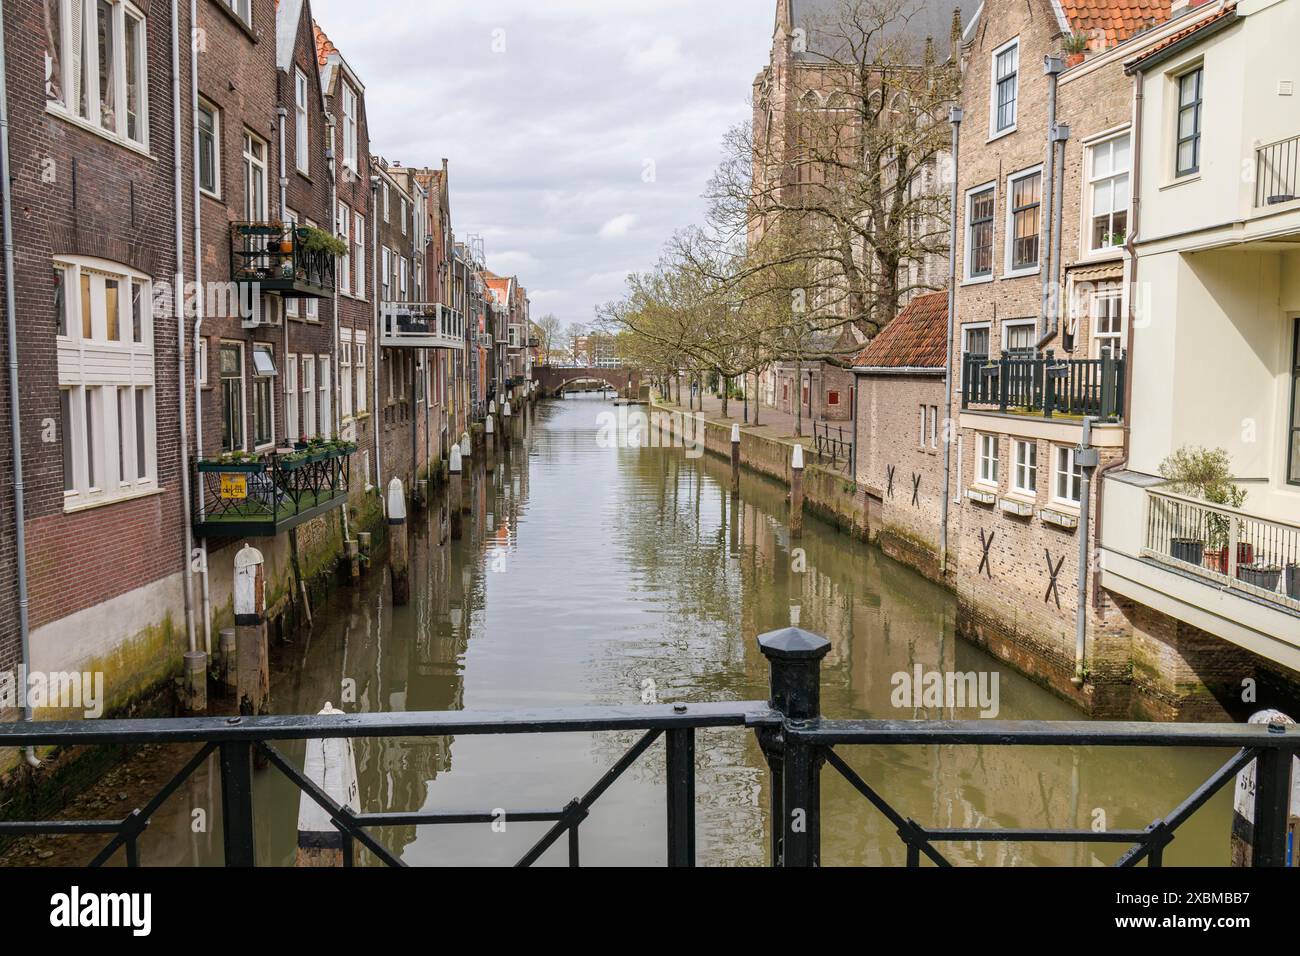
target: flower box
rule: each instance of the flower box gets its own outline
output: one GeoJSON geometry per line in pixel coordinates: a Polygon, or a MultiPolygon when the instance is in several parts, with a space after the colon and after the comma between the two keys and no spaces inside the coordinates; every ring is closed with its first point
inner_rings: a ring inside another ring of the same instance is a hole
{"type": "Polygon", "coordinates": [[[1033,503],[1008,497],[999,498],[999,507],[1002,512],[1017,517],[1032,517],[1034,509],[1033,503]]]}
{"type": "Polygon", "coordinates": [[[197,465],[198,472],[223,473],[236,473],[259,474],[265,471],[266,463],[261,461],[231,462],[223,462],[216,460],[198,460],[197,465]]]}
{"type": "Polygon", "coordinates": [[[1077,515],[1052,509],[1042,509],[1039,513],[1040,520],[1047,524],[1069,530],[1078,529],[1079,519],[1077,515]]]}
{"type": "Polygon", "coordinates": [[[1270,592],[1277,591],[1283,570],[1280,566],[1261,563],[1242,565],[1238,567],[1238,578],[1243,582],[1270,592]]]}
{"type": "Polygon", "coordinates": [[[969,499],[979,504],[987,505],[991,505],[995,503],[997,499],[996,493],[969,487],[966,493],[969,499]]]}

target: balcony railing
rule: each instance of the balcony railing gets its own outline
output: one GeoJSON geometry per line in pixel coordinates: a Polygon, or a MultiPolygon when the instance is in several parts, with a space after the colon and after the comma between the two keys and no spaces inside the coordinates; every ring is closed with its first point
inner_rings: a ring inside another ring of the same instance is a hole
{"type": "Polygon", "coordinates": [[[201,509],[195,510],[195,529],[200,535],[215,537],[273,536],[343,505],[347,497],[351,455],[357,445],[347,442],[310,443],[290,453],[271,453],[245,461],[207,460],[197,462],[195,487],[201,509]]]}
{"type": "Polygon", "coordinates": [[[463,349],[465,340],[465,322],[463,314],[440,303],[383,302],[381,306],[381,338],[383,346],[463,349]]]}
{"type": "Polygon", "coordinates": [[[289,297],[324,298],[332,296],[335,284],[335,257],[331,252],[321,249],[308,249],[309,241],[314,232],[310,227],[294,227],[272,222],[247,222],[231,224],[231,260],[232,280],[238,283],[257,283],[263,291],[273,291],[289,297]]]}
{"type": "Polygon", "coordinates": [[[1003,356],[995,360],[979,355],[964,355],[962,371],[962,408],[977,410],[984,409],[1013,414],[1051,418],[1057,416],[1080,418],[1090,416],[1109,422],[1121,419],[1124,414],[1123,402],[1126,359],[1108,354],[1098,359],[1057,359],[1051,349],[1042,357],[1003,356]]]}
{"type": "Polygon", "coordinates": [[[1300,525],[1252,516],[1242,511],[1159,490],[1149,490],[1143,556],[1189,572],[1219,587],[1226,587],[1260,598],[1300,612],[1300,525]]]}
{"type": "Polygon", "coordinates": [[[1291,138],[1256,148],[1256,186],[1255,207],[1261,207],[1285,203],[1297,199],[1297,192],[1300,187],[1300,135],[1291,138]]]}

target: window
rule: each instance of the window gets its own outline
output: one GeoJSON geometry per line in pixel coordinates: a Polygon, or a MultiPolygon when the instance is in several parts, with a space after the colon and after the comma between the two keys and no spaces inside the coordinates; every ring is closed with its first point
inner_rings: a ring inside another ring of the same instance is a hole
{"type": "Polygon", "coordinates": [[[309,172],[309,138],[308,109],[309,87],[307,75],[300,69],[295,67],[295,161],[297,171],[306,176],[309,172]]]}
{"type": "Polygon", "coordinates": [[[973,278],[992,276],[994,225],[995,189],[991,186],[968,194],[967,257],[967,278],[973,278]]]}
{"type": "Polygon", "coordinates": [[[1076,464],[1075,448],[1064,446],[1057,446],[1055,450],[1055,485],[1054,492],[1056,500],[1076,505],[1080,503],[1083,474],[1083,469],[1076,464]]]}
{"type": "Polygon", "coordinates": [[[964,355],[974,357],[987,358],[990,353],[990,328],[986,325],[963,327],[962,351],[964,355]]]}
{"type": "Polygon", "coordinates": [[[352,254],[353,290],[355,295],[360,298],[365,298],[365,217],[357,211],[354,215],[354,228],[352,238],[352,254]]]}
{"type": "Polygon", "coordinates": [[[235,13],[235,15],[245,23],[251,25],[251,0],[222,0],[227,7],[235,13]]]}
{"type": "Polygon", "coordinates": [[[316,436],[316,394],[315,371],[316,364],[313,356],[305,355],[301,359],[302,431],[302,436],[309,439],[316,436]]]}
{"type": "Polygon", "coordinates": [[[1010,357],[1033,357],[1035,351],[1036,333],[1036,324],[1034,320],[1003,323],[1003,352],[1010,357]]]}
{"type": "Polygon", "coordinates": [[[344,243],[348,251],[339,258],[338,265],[338,288],[340,293],[351,294],[351,244],[350,227],[352,219],[352,212],[346,204],[340,201],[336,213],[336,234],[344,243]]]}
{"type": "Polygon", "coordinates": [[[1008,228],[1007,232],[1008,272],[1037,270],[1039,262],[1041,194],[1042,174],[1037,170],[1009,178],[1009,191],[1011,199],[1008,209],[1008,228]]]}
{"type": "Polygon", "coordinates": [[[243,152],[245,195],[245,220],[249,222],[264,222],[268,220],[267,201],[267,147],[266,142],[245,129],[243,139],[243,152]]]}
{"type": "Polygon", "coordinates": [[[286,441],[292,441],[302,434],[299,430],[298,399],[298,355],[291,354],[286,357],[284,384],[285,424],[285,435],[286,441]]]}
{"type": "Polygon", "coordinates": [[[977,448],[977,467],[978,481],[982,483],[998,485],[999,476],[998,436],[990,434],[980,433],[978,437],[977,448]]]}
{"type": "Polygon", "coordinates": [[[368,395],[367,372],[367,340],[366,333],[358,329],[355,333],[355,344],[354,363],[356,382],[356,410],[358,414],[363,413],[367,410],[368,395]]]}
{"type": "Polygon", "coordinates": [[[1014,491],[1030,495],[1035,495],[1037,490],[1037,441],[1016,440],[1014,444],[1015,448],[1014,467],[1012,486],[1014,491]]]}
{"type": "Polygon", "coordinates": [[[385,223],[390,222],[390,191],[388,182],[384,181],[382,185],[383,213],[383,218],[385,223]]]}
{"type": "Polygon", "coordinates": [[[1199,67],[1178,78],[1177,143],[1175,161],[1175,176],[1191,175],[1199,171],[1199,152],[1201,133],[1201,119],[1203,70],[1199,67]]]}
{"type": "Polygon", "coordinates": [[[1091,209],[1090,252],[1120,247],[1125,243],[1127,228],[1127,209],[1130,197],[1130,138],[1127,133],[1093,146],[1090,150],[1089,183],[1091,209]]]}
{"type": "MultiPolygon", "coordinates": [[[[310,298],[305,300],[305,317],[306,321],[313,322],[319,321],[319,314],[320,300],[316,298],[310,298]]],[[[310,219],[304,219],[305,226],[316,228],[317,224],[310,219]]]]}
{"type": "Polygon", "coordinates": [[[406,235],[408,231],[408,225],[409,213],[407,200],[404,197],[399,200],[399,209],[401,221],[401,230],[403,235],[406,235]]]}
{"type": "Polygon", "coordinates": [[[1293,358],[1290,427],[1290,436],[1288,482],[1292,484],[1300,484],[1300,318],[1296,318],[1294,325],[1293,358]]]}
{"type": "Polygon", "coordinates": [[[244,450],[243,425],[243,349],[240,343],[222,343],[220,349],[220,364],[222,415],[222,451],[244,450]]]}
{"type": "Polygon", "coordinates": [[[199,339],[194,355],[195,366],[194,370],[195,384],[200,387],[206,387],[208,378],[207,370],[208,362],[208,348],[206,339],[199,339]]]}
{"type": "Polygon", "coordinates": [[[939,411],[938,406],[931,405],[929,411],[929,437],[931,449],[938,449],[938,424],[939,418],[938,413],[939,411]]]}
{"type": "MultiPolygon", "coordinates": [[[[288,317],[297,318],[300,312],[298,298],[290,296],[283,299],[284,314],[288,317]]],[[[296,228],[298,221],[297,213],[286,205],[283,209],[283,220],[286,227],[291,231],[296,228]]]]}
{"type": "Polygon", "coordinates": [[[320,422],[319,434],[326,437],[334,435],[334,428],[331,395],[331,360],[329,356],[318,356],[319,370],[318,379],[320,422]]]}
{"type": "Polygon", "coordinates": [[[403,301],[407,301],[409,261],[407,257],[403,256],[398,258],[399,268],[399,292],[400,296],[403,301]]]}
{"type": "Polygon", "coordinates": [[[1123,348],[1124,322],[1121,290],[1116,288],[1098,291],[1092,296],[1091,313],[1094,341],[1094,357],[1100,357],[1105,349],[1109,349],[1112,356],[1119,356],[1123,348]]]}
{"type": "Polygon", "coordinates": [[[391,301],[391,276],[392,272],[391,255],[390,249],[386,246],[382,248],[382,293],[384,301],[391,301]]]}
{"type": "Polygon", "coordinates": [[[220,115],[217,108],[201,100],[198,112],[198,157],[200,190],[216,198],[220,198],[221,192],[220,166],[221,154],[220,115]]]}
{"type": "Polygon", "coordinates": [[[1013,40],[993,52],[993,87],[991,127],[991,136],[1010,131],[1015,128],[1018,86],[1018,40],[1013,40]]]}
{"type": "Polygon", "coordinates": [[[827,399],[826,404],[830,407],[838,406],[840,403],[840,396],[838,391],[832,390],[827,392],[827,399]]]}
{"type": "Polygon", "coordinates": [[[344,165],[354,172],[358,171],[357,112],[357,95],[345,80],[341,83],[342,95],[344,165]]]}
{"type": "Polygon", "coordinates": [[[273,379],[276,374],[274,365],[272,348],[268,345],[254,344],[252,350],[253,365],[252,412],[253,443],[255,448],[264,448],[274,444],[274,425],[273,379]]]}
{"type": "Polygon", "coordinates": [[[925,449],[926,434],[927,406],[923,404],[919,406],[919,410],[918,448],[925,449]]]}
{"type": "Polygon", "coordinates": [[[353,349],[351,329],[340,329],[339,369],[340,389],[340,414],[343,421],[352,418],[353,399],[352,392],[352,357],[353,349]]]}
{"type": "Polygon", "coordinates": [[[147,147],[147,96],[145,18],[135,7],[120,0],[44,0],[46,35],[45,72],[47,103],[58,111],[89,124],[112,137],[147,147]]]}

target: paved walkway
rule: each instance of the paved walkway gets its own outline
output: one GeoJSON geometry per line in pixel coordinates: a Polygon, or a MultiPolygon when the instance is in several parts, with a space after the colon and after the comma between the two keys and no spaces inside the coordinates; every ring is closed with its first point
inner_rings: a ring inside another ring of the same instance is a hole
{"type": "MultiPolygon", "coordinates": [[[[728,415],[724,416],[721,411],[721,399],[706,391],[702,404],[702,412],[708,421],[729,424],[740,423],[743,430],[766,437],[780,440],[793,444],[796,433],[796,416],[764,405],[757,412],[759,425],[753,424],[756,412],[752,403],[749,408],[749,424],[744,423],[744,405],[740,400],[732,399],[728,405],[728,415]]],[[[843,441],[851,442],[852,422],[831,422],[830,427],[831,436],[838,437],[838,428],[843,426],[843,441]]],[[[812,423],[805,415],[802,424],[803,436],[799,440],[807,447],[813,446],[812,423]]],[[[689,403],[680,405],[658,396],[655,401],[666,407],[687,409],[689,403]]],[[[686,397],[685,388],[682,397],[686,397]]]]}

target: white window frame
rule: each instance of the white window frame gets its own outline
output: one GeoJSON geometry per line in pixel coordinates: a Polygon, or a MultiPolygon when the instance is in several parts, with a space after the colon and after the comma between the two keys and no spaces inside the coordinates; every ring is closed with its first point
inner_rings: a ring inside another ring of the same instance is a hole
{"type": "Polygon", "coordinates": [[[382,253],[381,257],[382,261],[382,295],[383,301],[393,301],[392,296],[392,273],[393,271],[391,250],[386,246],[381,247],[382,253]]]}
{"type": "Polygon", "coordinates": [[[1011,480],[1011,491],[1036,498],[1037,492],[1037,479],[1038,465],[1037,461],[1038,443],[1033,439],[1017,439],[1012,439],[1013,449],[1013,466],[1011,480]]]}
{"type": "Polygon", "coordinates": [[[221,200],[222,194],[222,142],[221,127],[222,113],[219,107],[204,99],[199,100],[199,111],[209,113],[212,117],[212,136],[214,189],[209,189],[203,186],[200,178],[200,192],[215,199],[221,200]]]}
{"type": "Polygon", "coordinates": [[[289,354],[286,358],[284,379],[285,443],[291,443],[297,440],[302,434],[300,428],[301,422],[299,414],[298,375],[299,362],[297,354],[289,354]]]}
{"type": "Polygon", "coordinates": [[[344,328],[340,330],[339,365],[340,418],[344,422],[350,421],[353,417],[353,371],[352,367],[353,341],[352,329],[344,328]]]}
{"type": "Polygon", "coordinates": [[[385,223],[390,222],[390,188],[389,184],[386,180],[382,181],[383,219],[385,223]]]}
{"type": "Polygon", "coordinates": [[[137,136],[130,136],[127,108],[119,109],[112,113],[112,126],[103,125],[104,111],[99,81],[98,3],[93,0],[58,0],[59,32],[62,48],[58,53],[61,99],[48,98],[50,92],[49,75],[55,67],[49,51],[45,52],[47,111],[107,138],[147,153],[149,149],[148,45],[146,16],[137,7],[125,0],[104,0],[111,5],[114,46],[112,61],[115,67],[112,78],[113,102],[126,106],[128,91],[126,68],[126,18],[136,21],[134,60],[139,73],[135,86],[139,102],[137,112],[137,136]],[[86,86],[86,111],[82,113],[79,106],[70,104],[75,69],[79,63],[86,86]],[[78,33],[72,29],[74,19],[81,19],[80,33],[84,38],[84,61],[70,55],[71,38],[78,33]]]}
{"type": "Polygon", "coordinates": [[[244,209],[246,222],[265,222],[269,220],[269,203],[268,166],[269,157],[267,141],[246,128],[243,131],[242,150],[244,181],[244,209]],[[252,204],[252,188],[255,177],[260,179],[261,191],[261,201],[260,208],[254,208],[252,204]],[[261,146],[261,155],[259,159],[256,149],[250,147],[261,146]]]}
{"type": "Polygon", "coordinates": [[[334,437],[334,427],[331,382],[331,357],[327,355],[317,355],[318,367],[317,380],[318,386],[319,434],[324,437],[334,437]]]}
{"type": "Polygon", "coordinates": [[[1107,235],[1114,235],[1114,217],[1122,211],[1125,216],[1125,237],[1128,232],[1128,220],[1132,202],[1132,171],[1133,147],[1131,129],[1127,128],[1086,144],[1086,168],[1084,212],[1085,218],[1081,232],[1085,254],[1098,256],[1123,250],[1124,242],[1094,245],[1093,238],[1094,225],[1097,218],[1096,205],[1097,188],[1104,183],[1109,183],[1113,196],[1115,183],[1122,178],[1125,182],[1128,198],[1121,209],[1112,208],[1108,213],[1111,231],[1107,235]],[[1122,172],[1116,172],[1114,164],[1115,146],[1121,140],[1128,140],[1128,153],[1127,164],[1122,172]],[[1110,173],[1100,176],[1095,174],[1096,157],[1102,147],[1109,151],[1111,160],[1110,173]]]}
{"type": "Polygon", "coordinates": [[[1008,278],[1037,275],[1042,270],[1043,242],[1043,213],[1044,209],[1043,196],[1044,183],[1043,176],[1043,165],[1039,165],[1021,170],[1007,176],[1005,196],[1004,239],[1004,266],[1003,277],[1008,278]],[[1015,268],[1014,263],[1014,199],[1016,182],[1035,176],[1039,176],[1039,195],[1038,208],[1039,226],[1038,231],[1039,241],[1037,261],[1034,265],[1015,268]]]}
{"type": "MultiPolygon", "coordinates": [[[[319,322],[320,316],[320,300],[314,297],[306,299],[304,314],[305,320],[309,322],[319,322]]],[[[316,228],[318,224],[310,219],[305,219],[304,224],[309,227],[316,228]]]]}
{"type": "Polygon", "coordinates": [[[367,335],[365,331],[358,329],[355,333],[355,347],[354,366],[356,383],[356,412],[358,416],[367,412],[369,395],[367,377],[368,358],[367,353],[367,335]]]}
{"type": "Polygon", "coordinates": [[[992,433],[978,432],[976,446],[976,484],[998,487],[1000,475],[999,436],[992,433]]]}
{"type": "Polygon", "coordinates": [[[1001,350],[1004,355],[1012,350],[1010,344],[1010,333],[1012,329],[1018,329],[1029,327],[1036,330],[1037,320],[1032,318],[1026,319],[1019,319],[1007,320],[1002,323],[1001,331],[1002,335],[1001,340],[1001,350]]]}
{"type": "Polygon", "coordinates": [[[208,383],[208,344],[206,339],[200,338],[194,353],[194,380],[197,387],[206,387],[208,383]]]}
{"type": "Polygon", "coordinates": [[[1094,289],[1089,300],[1089,320],[1091,336],[1090,354],[1094,358],[1100,358],[1105,343],[1113,342],[1112,356],[1117,357],[1122,353],[1126,339],[1127,325],[1127,317],[1123,299],[1123,288],[1117,285],[1094,289]],[[1100,333],[1101,306],[1103,302],[1115,302],[1119,325],[1118,329],[1104,334],[1100,333]]]}
{"type": "Polygon", "coordinates": [[[270,356],[274,368],[274,347],[271,343],[253,342],[249,353],[254,363],[251,370],[253,379],[252,402],[249,409],[250,429],[251,433],[249,437],[253,444],[254,451],[261,452],[274,448],[276,444],[276,411],[274,375],[258,374],[256,366],[256,356],[259,352],[270,356]],[[267,441],[258,442],[257,429],[260,417],[257,407],[258,389],[265,380],[269,399],[268,413],[269,437],[267,441]]]}
{"type": "Polygon", "coordinates": [[[235,16],[247,25],[251,27],[252,23],[251,12],[251,6],[252,0],[220,0],[226,7],[232,11],[235,16]]]}
{"type": "Polygon", "coordinates": [[[309,440],[317,436],[317,411],[315,374],[316,364],[313,355],[301,355],[299,383],[302,397],[301,410],[301,435],[309,440]]]}
{"type": "Polygon", "coordinates": [[[1082,471],[1076,464],[1076,450],[1074,446],[1054,445],[1052,456],[1052,499],[1054,503],[1076,508],[1080,507],[1081,499],[1082,471]],[[1063,479],[1067,482],[1067,490],[1076,490],[1068,486],[1077,483],[1080,494],[1078,498],[1060,495],[1060,486],[1063,479]],[[1062,468],[1062,455],[1065,456],[1065,468],[1062,468]]]}
{"type": "Polygon", "coordinates": [[[992,281],[995,276],[996,248],[996,233],[998,190],[995,180],[967,189],[965,196],[963,280],[967,284],[974,284],[992,281]],[[993,232],[990,245],[990,270],[988,274],[974,275],[972,271],[974,250],[972,213],[975,197],[992,190],[993,214],[989,221],[993,232]]]}
{"type": "Polygon", "coordinates": [[[343,122],[343,164],[354,172],[358,172],[358,131],[357,122],[358,94],[345,79],[341,79],[341,95],[343,122]]]}
{"type": "Polygon", "coordinates": [[[238,381],[239,415],[239,441],[229,449],[222,448],[227,451],[245,451],[248,447],[247,378],[247,361],[244,351],[244,343],[239,341],[221,340],[218,349],[219,356],[218,371],[219,399],[223,424],[225,413],[224,377],[220,365],[220,353],[228,347],[237,348],[240,359],[240,373],[238,381]]]}
{"type": "Polygon", "coordinates": [[[351,260],[352,283],[355,297],[364,299],[366,295],[365,268],[365,218],[360,211],[355,211],[354,216],[353,230],[351,239],[353,253],[351,260]]]}
{"type": "Polygon", "coordinates": [[[294,71],[295,93],[295,164],[297,172],[305,176],[310,173],[310,148],[308,103],[310,92],[310,86],[307,75],[296,65],[294,71]]]}
{"type": "Polygon", "coordinates": [[[342,294],[351,296],[351,234],[352,212],[349,206],[340,199],[337,206],[335,218],[336,236],[346,244],[347,251],[338,257],[338,291],[342,294]]]}
{"type": "Polygon", "coordinates": [[[990,56],[990,87],[988,140],[991,141],[1016,131],[1018,119],[1018,110],[1020,103],[1020,90],[1019,81],[1021,77],[1019,50],[1019,38],[1018,35],[995,49],[990,56]],[[1016,66],[1013,74],[1014,90],[1014,102],[1010,124],[1004,128],[998,128],[998,90],[999,80],[997,72],[997,64],[1000,56],[1014,48],[1016,49],[1016,66]]]}
{"type": "MultiPolygon", "coordinates": [[[[288,318],[298,318],[300,311],[297,297],[290,296],[283,299],[284,315],[288,318]]],[[[296,212],[286,205],[283,209],[282,217],[285,225],[290,231],[296,228],[298,220],[296,212]]]]}

